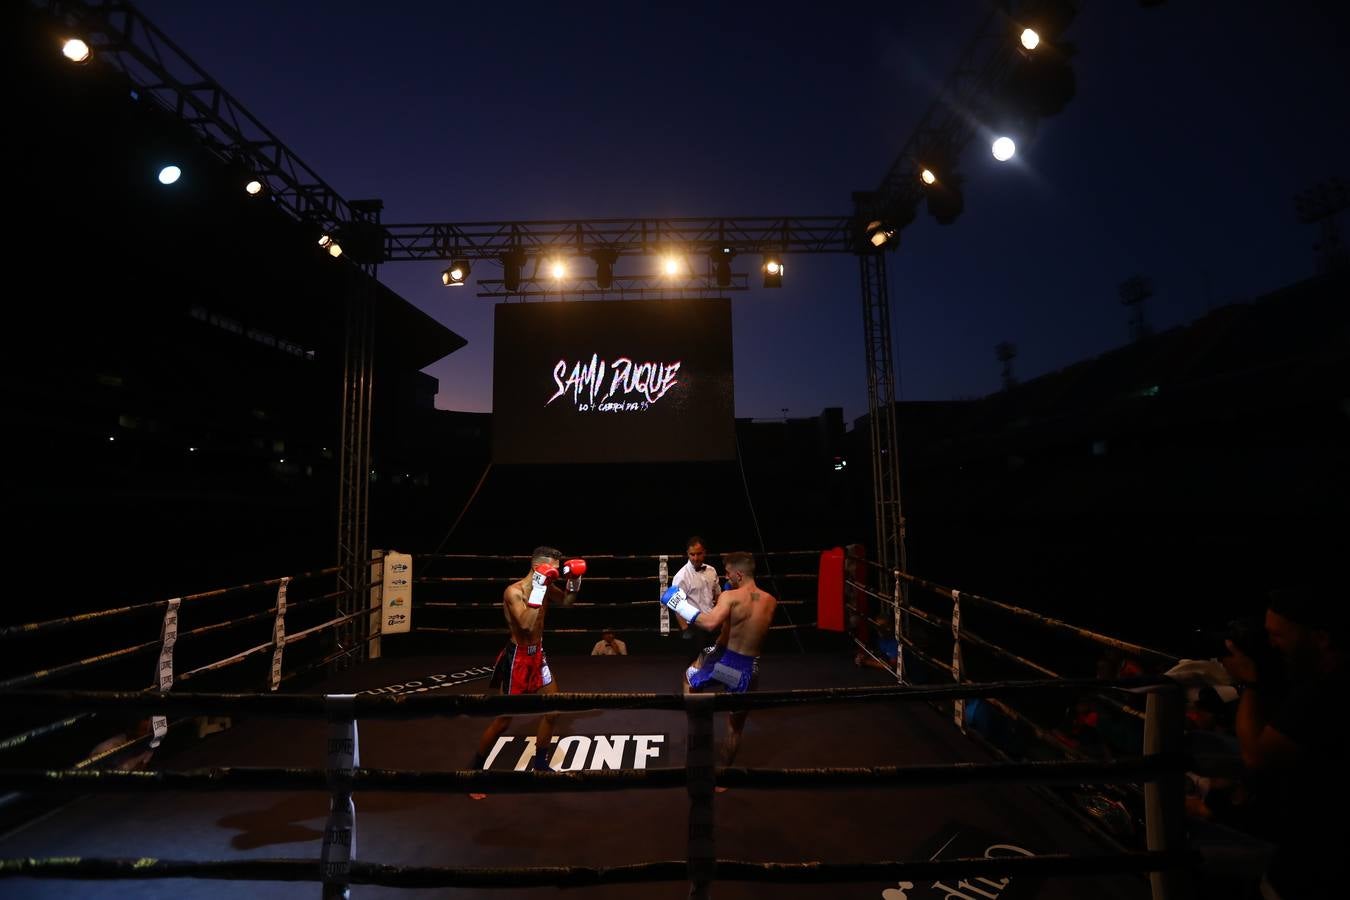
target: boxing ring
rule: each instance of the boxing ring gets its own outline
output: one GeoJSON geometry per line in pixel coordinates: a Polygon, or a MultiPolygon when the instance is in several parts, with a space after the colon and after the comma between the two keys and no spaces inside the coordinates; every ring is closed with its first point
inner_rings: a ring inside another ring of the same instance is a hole
{"type": "MultiPolygon", "coordinates": [[[[697,645],[660,631],[657,601],[602,602],[607,582],[588,576],[583,596],[598,596],[592,606],[551,610],[544,638],[562,694],[503,697],[485,694],[491,653],[462,650],[477,641],[495,650],[505,635],[430,623],[422,638],[445,648],[435,655],[387,655],[335,672],[333,663],[359,649],[316,647],[292,660],[277,651],[335,629],[342,616],[287,632],[276,611],[331,607],[327,570],[203,595],[3,629],[0,638],[12,645],[127,616],[164,611],[160,640],[130,643],[127,656],[158,651],[175,669],[178,640],[270,623],[274,638],[180,670],[170,691],[114,684],[107,652],[0,680],[0,709],[27,728],[0,742],[0,792],[66,802],[0,837],[0,874],[6,896],[212,896],[245,889],[261,898],[323,888],[324,895],[403,896],[409,888],[436,889],[434,896],[535,897],[543,886],[564,886],[585,896],[726,896],[957,897],[1184,896],[1196,855],[1186,845],[1180,818],[1182,773],[1196,764],[1179,751],[1181,700],[1175,686],[1155,678],[1109,680],[1046,676],[971,683],[947,670],[949,683],[898,683],[894,673],[857,666],[843,636],[815,652],[799,652],[794,637],[806,624],[786,622],[766,652],[759,691],[744,695],[680,695],[677,683],[697,645]],[[1130,756],[1014,759],[952,711],[980,700],[1012,711],[1064,695],[1104,697],[1139,716],[1144,741],[1130,756]],[[1113,842],[1048,793],[1044,786],[1141,785],[1148,830],[1140,848],[1113,842]],[[151,741],[155,731],[89,757],[57,762],[59,736],[112,716],[153,717],[166,741],[142,770],[120,771],[117,760],[151,741]],[[625,615],[648,620],[651,648],[624,658],[560,653],[552,636],[576,628],[584,642],[625,615]],[[222,597],[242,595],[267,606],[168,636],[169,613],[189,615],[222,597]],[[723,712],[752,709],[736,767],[715,765],[723,712]],[[557,710],[552,773],[527,772],[537,713],[557,710]],[[482,770],[466,770],[486,716],[518,715],[482,770]]],[[[878,578],[857,579],[864,561],[848,573],[849,605],[860,625],[892,600],[902,630],[935,616],[878,578]]],[[[476,560],[504,567],[497,575],[443,574],[454,559],[417,559],[426,584],[491,598],[522,565],[517,557],[476,560]]],[[[414,619],[459,616],[480,607],[414,605],[414,619]]],[[[790,601],[817,591],[815,582],[778,576],[790,601]]],[[[610,593],[652,597],[652,590],[615,574],[610,593]]],[[[906,655],[939,663],[920,635],[906,634],[906,655]]],[[[410,636],[367,635],[365,645],[390,651],[410,636]]],[[[482,604],[501,615],[497,603],[430,595],[422,604],[482,604]]]]}

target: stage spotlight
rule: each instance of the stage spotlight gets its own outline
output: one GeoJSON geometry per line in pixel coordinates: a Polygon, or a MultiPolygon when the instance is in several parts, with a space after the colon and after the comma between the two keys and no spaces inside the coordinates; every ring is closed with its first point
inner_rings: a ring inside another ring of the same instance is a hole
{"type": "Polygon", "coordinates": [[[329,253],[329,255],[335,258],[340,257],[343,251],[341,245],[331,233],[324,232],[318,240],[318,245],[329,253]]]}
{"type": "Polygon", "coordinates": [[[940,225],[949,225],[955,222],[964,210],[963,178],[959,173],[951,172],[944,179],[942,183],[933,186],[925,192],[928,211],[940,225]]]}
{"type": "Polygon", "coordinates": [[[79,64],[87,62],[91,55],[91,51],[87,43],[80,39],[73,38],[66,41],[62,51],[64,56],[72,62],[79,64]]]}
{"type": "Polygon", "coordinates": [[[245,184],[244,189],[247,194],[255,197],[264,195],[266,192],[266,184],[260,179],[255,177],[249,179],[245,184]]]}
{"type": "Polygon", "coordinates": [[[734,249],[725,245],[712,252],[711,256],[715,274],[715,280],[718,287],[730,287],[732,283],[731,261],[735,255],[734,249]]]}
{"type": "Polygon", "coordinates": [[[614,267],[619,255],[617,251],[606,248],[591,251],[590,258],[596,262],[596,285],[599,290],[608,290],[613,287],[614,267]]]}
{"type": "Polygon", "coordinates": [[[566,277],[567,273],[566,263],[560,259],[555,259],[550,265],[550,273],[555,280],[560,280],[566,277]]]}
{"type": "MultiPolygon", "coordinates": [[[[366,218],[355,218],[351,221],[340,224],[334,236],[341,244],[347,258],[359,265],[377,265],[385,260],[385,244],[386,234],[379,222],[366,218]]],[[[349,204],[353,212],[360,216],[377,213],[382,207],[382,200],[352,200],[349,204]]]]}
{"type": "Polygon", "coordinates": [[[899,231],[897,225],[888,219],[884,221],[879,219],[868,222],[864,230],[868,241],[873,247],[880,248],[895,239],[899,231]]]}
{"type": "Polygon", "coordinates": [[[457,259],[452,261],[449,267],[442,272],[442,283],[446,286],[461,286],[465,284],[471,268],[468,259],[457,259]]]}
{"type": "Polygon", "coordinates": [[[177,182],[181,178],[182,172],[181,168],[176,165],[168,165],[161,168],[158,174],[158,179],[161,184],[166,185],[171,185],[177,182]]]}
{"type": "Polygon", "coordinates": [[[516,249],[507,252],[500,258],[504,270],[503,283],[507,292],[514,293],[520,290],[521,270],[526,260],[526,253],[522,250],[516,249]]]}
{"type": "Polygon", "coordinates": [[[881,247],[894,238],[896,234],[896,230],[886,223],[876,220],[869,223],[867,227],[868,237],[871,244],[875,247],[881,247]]]}
{"type": "Polygon", "coordinates": [[[764,258],[763,271],[763,286],[767,288],[781,288],[785,266],[777,255],[766,254],[764,258]]]}
{"type": "Polygon", "coordinates": [[[679,258],[672,255],[668,255],[662,259],[662,271],[666,276],[671,277],[679,275],[681,271],[681,262],[679,258]]]}
{"type": "Polygon", "coordinates": [[[1027,54],[1017,61],[1000,88],[998,105],[1008,113],[1026,120],[1055,115],[1063,110],[1076,94],[1076,78],[1070,61],[1075,51],[1071,44],[1060,42],[1053,46],[1043,43],[1034,54],[1027,54]]]}
{"type": "Polygon", "coordinates": [[[999,136],[992,142],[992,152],[995,159],[1002,162],[1010,159],[1015,155],[1016,149],[1015,143],[1010,137],[1004,136],[999,136]]]}
{"type": "Polygon", "coordinates": [[[937,181],[937,177],[931,169],[923,168],[920,175],[921,180],[927,185],[932,185],[937,181]]]}
{"type": "Polygon", "coordinates": [[[1028,50],[1035,50],[1040,43],[1040,36],[1034,29],[1026,28],[1021,32],[1020,39],[1022,46],[1028,50]]]}

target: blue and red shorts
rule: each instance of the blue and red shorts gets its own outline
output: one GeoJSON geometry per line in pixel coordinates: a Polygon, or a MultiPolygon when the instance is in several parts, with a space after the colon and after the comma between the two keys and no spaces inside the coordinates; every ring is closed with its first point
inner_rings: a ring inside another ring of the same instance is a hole
{"type": "Polygon", "coordinates": [[[538,692],[541,688],[552,683],[553,678],[541,644],[520,645],[510,641],[496,659],[490,687],[501,687],[503,694],[526,694],[538,692]]]}

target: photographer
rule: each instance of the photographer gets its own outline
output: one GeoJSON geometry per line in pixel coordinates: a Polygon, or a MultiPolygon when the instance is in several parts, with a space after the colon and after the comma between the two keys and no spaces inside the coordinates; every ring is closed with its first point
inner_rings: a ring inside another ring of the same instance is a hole
{"type": "Polygon", "coordinates": [[[1270,672],[1230,639],[1223,665],[1243,689],[1236,718],[1236,730],[1244,764],[1249,770],[1268,774],[1280,781],[1280,811],[1276,851],[1260,889],[1267,900],[1291,900],[1343,896],[1344,884],[1340,871],[1341,829],[1324,823],[1340,821],[1350,807],[1344,768],[1350,755],[1350,729],[1341,710],[1350,681],[1345,662],[1345,600],[1326,590],[1286,590],[1271,593],[1265,617],[1268,644],[1278,653],[1288,675],[1289,693],[1280,703],[1269,691],[1270,672]]]}

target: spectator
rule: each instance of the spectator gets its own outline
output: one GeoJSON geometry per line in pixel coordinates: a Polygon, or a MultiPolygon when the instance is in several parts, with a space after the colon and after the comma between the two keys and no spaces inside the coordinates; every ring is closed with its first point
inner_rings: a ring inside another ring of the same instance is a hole
{"type": "Polygon", "coordinates": [[[856,666],[880,669],[894,674],[896,667],[899,650],[899,645],[894,633],[894,617],[888,612],[883,612],[879,619],[871,623],[875,628],[875,637],[871,642],[875,656],[861,650],[856,653],[854,661],[856,666]]]}
{"type": "Polygon", "coordinates": [[[627,655],[626,643],[616,637],[615,632],[610,629],[603,632],[602,639],[595,644],[591,652],[593,656],[627,655]]]}
{"type": "Polygon", "coordinates": [[[148,738],[151,728],[151,719],[143,718],[130,722],[128,727],[96,745],[89,751],[88,758],[94,758],[106,753],[111,755],[93,764],[94,768],[110,769],[114,768],[123,771],[134,771],[146,768],[153,754],[148,738]],[[120,749],[121,753],[109,753],[120,749]]]}
{"type": "Polygon", "coordinates": [[[1262,883],[1262,897],[1290,900],[1344,896],[1345,887],[1339,854],[1343,851],[1342,831],[1332,824],[1350,805],[1350,795],[1344,770],[1350,754],[1350,723],[1342,708],[1350,680],[1346,664],[1346,612],[1343,591],[1300,589],[1272,592],[1266,609],[1265,628],[1269,643],[1280,655],[1288,675],[1288,693],[1281,702],[1269,696],[1268,685],[1272,675],[1230,640],[1224,663],[1234,681],[1243,687],[1235,722],[1243,762],[1250,772],[1264,773],[1279,781],[1276,851],[1262,883]]]}

